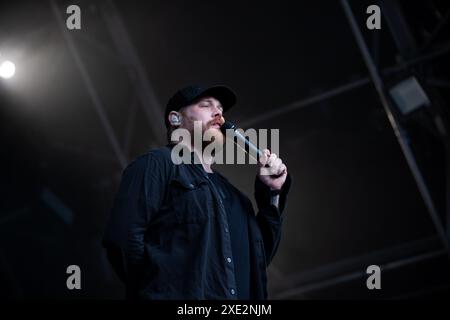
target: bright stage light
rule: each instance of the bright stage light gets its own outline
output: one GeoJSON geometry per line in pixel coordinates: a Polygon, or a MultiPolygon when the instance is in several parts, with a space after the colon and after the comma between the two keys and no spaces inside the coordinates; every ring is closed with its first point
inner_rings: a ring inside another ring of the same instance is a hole
{"type": "Polygon", "coordinates": [[[15,73],[15,65],[13,62],[9,61],[3,61],[0,66],[0,77],[7,79],[13,77],[15,73]]]}

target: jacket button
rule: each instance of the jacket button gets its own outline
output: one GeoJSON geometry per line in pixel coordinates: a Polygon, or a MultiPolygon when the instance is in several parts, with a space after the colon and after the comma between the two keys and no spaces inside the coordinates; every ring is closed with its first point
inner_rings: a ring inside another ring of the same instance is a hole
{"type": "Polygon", "coordinates": [[[191,182],[189,185],[189,189],[190,187],[191,189],[195,187],[194,186],[191,182]]]}
{"type": "Polygon", "coordinates": [[[228,263],[231,263],[231,258],[228,257],[227,260],[228,263]]]}
{"type": "Polygon", "coordinates": [[[233,296],[235,294],[235,290],[233,289],[230,290],[230,291],[233,296]]]}

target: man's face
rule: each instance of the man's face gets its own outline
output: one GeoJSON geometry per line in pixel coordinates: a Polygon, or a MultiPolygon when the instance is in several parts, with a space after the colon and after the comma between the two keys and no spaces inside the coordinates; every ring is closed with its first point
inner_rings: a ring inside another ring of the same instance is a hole
{"type": "Polygon", "coordinates": [[[202,134],[204,134],[206,130],[211,130],[214,137],[214,139],[219,139],[222,145],[224,139],[223,134],[220,130],[220,120],[222,116],[223,108],[219,101],[213,97],[205,97],[192,104],[183,108],[180,112],[182,116],[182,123],[181,127],[187,129],[194,135],[194,121],[201,121],[202,125],[202,134]]]}

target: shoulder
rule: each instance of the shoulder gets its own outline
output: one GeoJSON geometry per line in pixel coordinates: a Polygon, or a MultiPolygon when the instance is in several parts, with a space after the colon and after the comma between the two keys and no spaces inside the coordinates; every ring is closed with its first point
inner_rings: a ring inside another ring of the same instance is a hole
{"type": "Polygon", "coordinates": [[[145,153],[138,156],[131,162],[129,164],[126,168],[132,167],[136,167],[145,168],[150,165],[154,165],[158,164],[162,165],[167,162],[171,162],[171,151],[169,147],[166,146],[158,148],[152,149],[145,153]]]}
{"type": "Polygon", "coordinates": [[[166,162],[171,162],[171,154],[172,146],[168,145],[162,147],[153,149],[149,151],[145,154],[142,156],[146,156],[152,159],[152,160],[166,162]]]}
{"type": "Polygon", "coordinates": [[[171,149],[167,146],[158,148],[152,149],[145,153],[138,156],[128,164],[124,171],[125,173],[132,174],[138,174],[143,175],[149,177],[157,174],[164,176],[169,176],[172,170],[173,166],[171,159],[171,149]]]}

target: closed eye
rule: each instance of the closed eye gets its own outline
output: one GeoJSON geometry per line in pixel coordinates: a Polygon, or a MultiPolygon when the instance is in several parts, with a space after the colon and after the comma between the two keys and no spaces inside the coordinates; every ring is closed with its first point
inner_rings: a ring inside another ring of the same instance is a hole
{"type": "MultiPolygon", "coordinates": [[[[214,105],[210,104],[206,103],[208,104],[201,104],[200,107],[211,107],[214,105]]],[[[223,108],[222,106],[218,106],[218,109],[221,111],[219,112],[223,112],[223,108]]]]}

